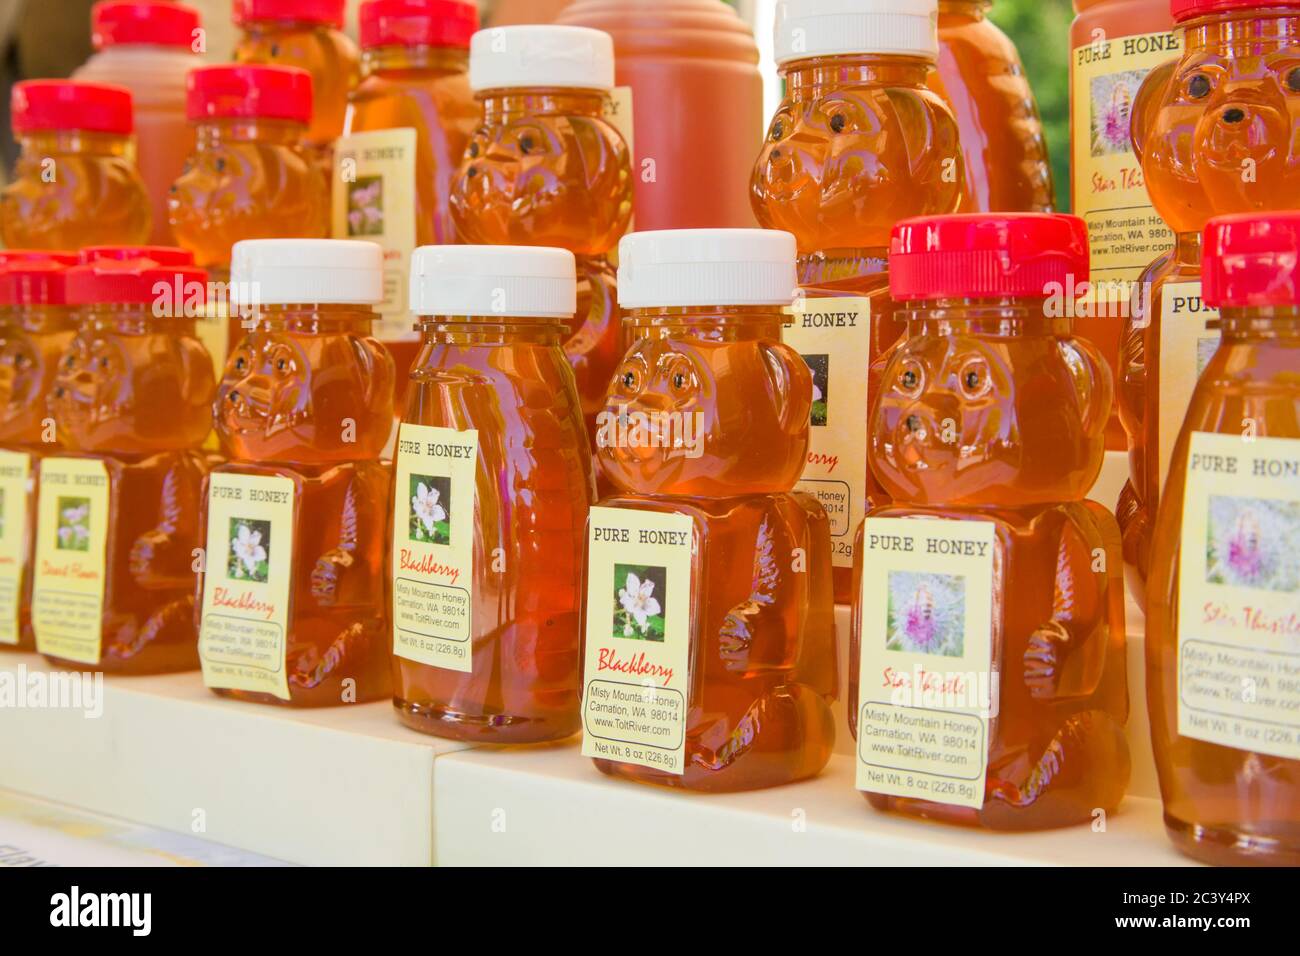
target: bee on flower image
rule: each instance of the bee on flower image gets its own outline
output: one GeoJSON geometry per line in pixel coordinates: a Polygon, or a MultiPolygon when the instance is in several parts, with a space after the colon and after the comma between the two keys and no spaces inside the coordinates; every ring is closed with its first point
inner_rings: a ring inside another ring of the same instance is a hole
{"type": "Polygon", "coordinates": [[[1207,583],[1288,593],[1300,590],[1300,566],[1293,560],[1300,547],[1300,505],[1290,501],[1212,495],[1209,501],[1206,550],[1206,577],[1207,583]]]}
{"type": "Polygon", "coordinates": [[[450,522],[451,496],[450,479],[442,476],[411,475],[409,484],[410,504],[410,516],[408,526],[408,539],[414,542],[446,545],[450,545],[450,522]]]}
{"type": "Polygon", "coordinates": [[[613,636],[619,638],[663,642],[665,638],[664,606],[666,586],[666,571],[664,567],[616,564],[614,578],[616,606],[613,623],[613,636]]]}
{"type": "Polygon", "coordinates": [[[360,236],[381,235],[384,229],[382,177],[361,177],[349,187],[348,194],[347,230],[350,237],[360,236]]]}
{"type": "Polygon", "coordinates": [[[267,583],[269,575],[270,521],[231,518],[229,532],[230,550],[227,560],[227,577],[235,580],[267,583]]]}
{"type": "Polygon", "coordinates": [[[933,573],[894,571],[889,574],[888,627],[885,647],[890,650],[961,658],[964,651],[965,622],[964,577],[933,573]]]}
{"type": "Polygon", "coordinates": [[[88,551],[90,535],[89,525],[90,515],[90,502],[88,498],[76,497],[60,497],[58,501],[57,534],[56,546],[58,550],[88,551]]]}

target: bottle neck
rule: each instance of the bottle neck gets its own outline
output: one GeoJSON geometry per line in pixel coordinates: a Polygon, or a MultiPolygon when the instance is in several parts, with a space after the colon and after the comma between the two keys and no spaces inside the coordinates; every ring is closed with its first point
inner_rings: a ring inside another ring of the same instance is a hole
{"type": "Polygon", "coordinates": [[[640,308],[628,310],[624,325],[630,339],[688,337],[721,342],[779,340],[789,317],[784,308],[778,305],[756,306],[703,306],[640,308]]]}
{"type": "Polygon", "coordinates": [[[477,96],[483,108],[483,121],[488,124],[498,124],[510,122],[526,116],[560,115],[598,117],[603,115],[608,96],[606,92],[599,90],[581,90],[537,87],[487,91],[477,96]]]}
{"type": "Polygon", "coordinates": [[[786,99],[795,102],[819,98],[838,89],[860,87],[924,87],[930,70],[934,69],[934,64],[925,58],[887,54],[857,54],[853,55],[821,56],[792,62],[781,68],[780,73],[786,84],[786,99]]]}
{"type": "Polygon", "coordinates": [[[26,158],[35,159],[61,154],[97,155],[107,157],[125,157],[130,151],[131,136],[78,130],[41,130],[20,135],[19,140],[20,149],[26,158]]]}
{"type": "Polygon", "coordinates": [[[237,312],[231,314],[248,323],[245,327],[248,331],[289,332],[303,335],[370,334],[373,322],[378,316],[369,305],[301,303],[261,305],[251,317],[237,312]]]}
{"type": "Polygon", "coordinates": [[[462,346],[490,346],[522,344],[559,347],[568,333],[567,323],[559,318],[499,316],[421,316],[417,322],[427,344],[462,346]]]}
{"type": "Polygon", "coordinates": [[[396,45],[367,48],[361,52],[361,72],[363,77],[386,72],[417,71],[441,75],[464,73],[468,71],[468,51],[462,48],[422,45],[409,46],[396,45]]]}
{"type": "Polygon", "coordinates": [[[1300,348],[1300,304],[1295,305],[1243,308],[1225,308],[1220,311],[1219,326],[1223,340],[1228,343],[1268,340],[1294,348],[1300,348]]]}
{"type": "Polygon", "coordinates": [[[41,304],[17,307],[0,321],[11,322],[29,334],[40,335],[74,331],[76,314],[71,307],[60,305],[51,305],[41,304]]]}
{"type": "Polygon", "coordinates": [[[181,315],[156,315],[150,304],[136,303],[99,303],[82,308],[79,332],[83,334],[148,335],[162,334],[171,335],[193,335],[195,331],[195,319],[181,315]]]}
{"type": "Polygon", "coordinates": [[[1270,8],[1264,3],[1260,8],[1219,13],[1193,19],[1183,25],[1185,46],[1188,54],[1246,44],[1257,55],[1282,47],[1295,47],[1300,40],[1300,16],[1294,8],[1270,8]]]}
{"type": "Polygon", "coordinates": [[[1202,235],[1200,231],[1190,231],[1175,234],[1175,243],[1172,252],[1172,257],[1177,263],[1190,266],[1199,267],[1202,259],[1202,235]]]}
{"type": "Polygon", "coordinates": [[[992,5],[992,0],[939,0],[938,9],[940,16],[965,17],[974,20],[983,20],[992,5]]]}
{"type": "Polygon", "coordinates": [[[301,144],[308,128],[303,124],[286,120],[245,117],[224,117],[199,121],[194,124],[197,149],[213,149],[230,142],[256,142],[271,145],[295,146],[301,144]]]}
{"type": "Polygon", "coordinates": [[[1062,301],[1057,308],[1047,297],[972,297],[968,298],[944,298],[910,301],[897,311],[895,316],[907,322],[907,336],[926,335],[973,334],[1001,338],[1040,336],[1065,337],[1073,332],[1072,314],[1062,301]]]}

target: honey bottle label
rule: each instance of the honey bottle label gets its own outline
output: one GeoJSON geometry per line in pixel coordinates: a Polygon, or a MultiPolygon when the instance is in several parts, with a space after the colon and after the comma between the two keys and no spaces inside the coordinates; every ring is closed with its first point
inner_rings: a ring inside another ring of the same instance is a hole
{"type": "Polygon", "coordinates": [[[0,449],[0,644],[16,645],[20,638],[20,610],[22,599],[22,578],[26,557],[26,544],[28,532],[28,504],[31,476],[31,457],[25,453],[0,449]]]}
{"type": "Polygon", "coordinates": [[[1178,664],[1178,734],[1201,741],[1295,760],[1300,759],[1300,561],[1300,440],[1279,438],[1191,432],[1182,513],[1177,632],[1178,664]]]}
{"type": "Polygon", "coordinates": [[[796,488],[815,497],[827,513],[832,536],[832,566],[850,568],[854,565],[854,535],[864,516],[866,506],[868,386],[871,332],[870,299],[863,297],[822,297],[802,299],[792,310],[793,324],[785,326],[783,340],[802,355],[812,374],[813,386],[809,451],[803,475],[796,488]]]}
{"type": "Polygon", "coordinates": [[[688,514],[600,506],[591,508],[588,519],[586,618],[582,703],[584,756],[640,765],[673,774],[683,774],[691,655],[691,603],[694,583],[694,521],[688,514]]]}
{"type": "Polygon", "coordinates": [[[419,341],[408,305],[408,282],[410,257],[417,244],[416,217],[416,129],[404,127],[355,133],[338,139],[335,146],[335,182],[332,194],[331,236],[336,239],[359,239],[377,242],[384,250],[383,300],[376,308],[380,319],[374,323],[374,336],[382,341],[419,341]]]}
{"type": "Polygon", "coordinates": [[[1218,310],[1203,304],[1200,281],[1166,283],[1161,289],[1160,310],[1158,447],[1160,487],[1164,486],[1174,446],[1187,413],[1196,382],[1218,347],[1221,337],[1219,329],[1208,327],[1219,320],[1218,310]]]}
{"type": "Polygon", "coordinates": [[[98,664],[101,659],[101,640],[111,496],[108,471],[103,461],[96,458],[49,457],[41,461],[32,605],[32,622],[39,653],[85,664],[98,664]]]}
{"type": "Polygon", "coordinates": [[[991,522],[957,519],[868,517],[864,528],[861,614],[856,786],[864,791],[974,808],[983,806],[991,729],[998,705],[997,673],[992,655],[995,529],[991,522]]]}
{"type": "MultiPolygon", "coordinates": [[[[476,490],[478,432],[402,423],[398,432],[392,544],[393,651],[398,656],[423,664],[461,672],[472,672],[472,593],[474,578],[476,490]]],[[[507,560],[506,555],[484,556],[485,560],[507,560]]]]}
{"type": "Polygon", "coordinates": [[[1132,151],[1129,120],[1137,91],[1148,72],[1178,54],[1182,47],[1181,34],[1170,31],[1110,38],[1099,33],[1072,51],[1070,64],[1072,149],[1072,209],[1087,222],[1091,254],[1091,272],[1095,282],[1134,282],[1149,263],[1173,244],[1173,236],[1151,204],[1140,163],[1132,151]]]}
{"type": "Polygon", "coordinates": [[[208,517],[199,648],[205,686],[211,688],[266,693],[284,700],[290,699],[287,677],[287,635],[293,580],[293,557],[295,546],[295,484],[286,476],[216,472],[210,475],[208,489],[208,517]]]}

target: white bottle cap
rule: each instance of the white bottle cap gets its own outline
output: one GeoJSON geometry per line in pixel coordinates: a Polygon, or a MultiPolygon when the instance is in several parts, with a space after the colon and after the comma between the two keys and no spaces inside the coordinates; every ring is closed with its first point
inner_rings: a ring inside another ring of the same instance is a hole
{"type": "Polygon", "coordinates": [[[479,30],[471,39],[469,74],[471,88],[475,91],[524,87],[552,87],[609,90],[614,87],[614,47],[610,34],[584,27],[541,25],[520,25],[479,30]]]}
{"type": "Polygon", "coordinates": [[[776,7],[774,39],[776,61],[779,65],[816,56],[864,54],[889,54],[914,56],[936,61],[938,56],[938,0],[779,0],[776,7]]]}
{"type": "Polygon", "coordinates": [[[236,242],[231,251],[231,305],[255,308],[264,305],[303,304],[377,304],[383,300],[383,249],[370,241],[318,239],[255,239],[236,242]]]}
{"type": "Polygon", "coordinates": [[[495,316],[556,318],[571,319],[576,311],[576,272],[574,255],[568,250],[546,247],[472,245],[432,245],[417,248],[412,255],[410,275],[410,309],[414,314],[426,316],[495,316]]]}
{"type": "Polygon", "coordinates": [[[789,232],[760,229],[684,229],[641,232],[625,235],[619,244],[618,295],[622,308],[727,305],[790,305],[797,289],[796,240],[789,232]]]}

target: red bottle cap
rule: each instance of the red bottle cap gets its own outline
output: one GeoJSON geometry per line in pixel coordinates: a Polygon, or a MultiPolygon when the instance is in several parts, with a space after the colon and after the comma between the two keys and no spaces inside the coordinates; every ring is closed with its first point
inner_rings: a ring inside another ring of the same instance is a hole
{"type": "Polygon", "coordinates": [[[130,92],[123,87],[63,80],[30,80],[14,84],[11,95],[11,120],[14,133],[39,131],[76,130],[126,135],[133,131],[133,106],[130,92]]]}
{"type": "Polygon", "coordinates": [[[247,23],[258,21],[272,21],[320,24],[341,28],[344,22],[346,0],[235,0],[233,11],[233,22],[240,27],[247,23]]]}
{"type": "Polygon", "coordinates": [[[117,0],[102,0],[92,8],[92,42],[96,50],[123,44],[144,44],[192,49],[195,33],[201,26],[199,11],[178,3],[117,0]]]}
{"type": "Polygon", "coordinates": [[[191,70],[187,77],[187,116],[190,121],[227,117],[277,119],[293,121],[305,124],[310,120],[312,104],[312,90],[310,73],[295,67],[252,65],[220,65],[191,70]]]}
{"type": "Polygon", "coordinates": [[[106,303],[135,304],[166,303],[166,309],[178,314],[187,301],[206,300],[207,272],[193,264],[193,254],[181,248],[160,246],[99,246],[82,249],[78,264],[67,269],[65,282],[67,303],[75,305],[88,305],[106,303]]]}
{"type": "Polygon", "coordinates": [[[1171,0],[1170,9],[1173,20],[1177,23],[1190,19],[1206,15],[1244,10],[1279,9],[1300,9],[1300,0],[1171,0]]]}
{"type": "Polygon", "coordinates": [[[360,9],[360,45],[366,49],[384,46],[432,46],[469,48],[471,36],[480,28],[477,6],[463,0],[368,0],[360,9]]]}
{"type": "Polygon", "coordinates": [[[1202,296],[1205,303],[1214,308],[1288,307],[1300,304],[1300,212],[1241,214],[1210,219],[1205,228],[1202,259],[1202,296]]]}
{"type": "Polygon", "coordinates": [[[1089,250],[1086,226],[1081,218],[1060,214],[1025,213],[1021,214],[975,214],[919,217],[900,221],[892,230],[889,266],[891,296],[895,299],[1031,297],[1046,296],[1048,284],[1056,283],[1066,292],[1089,278],[1089,250]]]}
{"type": "Polygon", "coordinates": [[[79,262],[75,253],[45,250],[11,250],[0,250],[0,306],[60,305],[65,303],[65,275],[68,267],[79,262]]]}

